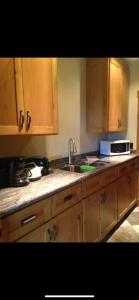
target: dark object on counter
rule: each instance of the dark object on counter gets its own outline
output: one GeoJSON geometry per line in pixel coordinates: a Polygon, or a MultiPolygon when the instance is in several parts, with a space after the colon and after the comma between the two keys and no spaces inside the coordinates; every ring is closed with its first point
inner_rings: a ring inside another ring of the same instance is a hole
{"type": "Polygon", "coordinates": [[[41,176],[48,175],[50,172],[49,165],[49,161],[46,157],[38,156],[29,157],[29,158],[21,156],[17,156],[19,157],[12,157],[0,158],[0,188],[11,187],[19,187],[29,185],[30,181],[37,180],[41,178],[41,176]],[[26,167],[30,162],[40,168],[41,171],[40,176],[36,176],[36,177],[32,174],[31,178],[29,175],[29,171],[27,167],[26,167]]]}
{"type": "Polygon", "coordinates": [[[49,174],[49,168],[50,166],[49,161],[46,157],[40,156],[31,156],[33,157],[26,158],[26,164],[31,163],[35,163],[37,166],[42,167],[41,171],[41,175],[44,176],[49,174]]]}
{"type": "Polygon", "coordinates": [[[24,170],[25,161],[25,157],[8,157],[6,158],[1,158],[0,161],[0,188],[8,187],[12,187],[25,186],[25,185],[29,184],[29,180],[28,180],[26,172],[24,170]]]}

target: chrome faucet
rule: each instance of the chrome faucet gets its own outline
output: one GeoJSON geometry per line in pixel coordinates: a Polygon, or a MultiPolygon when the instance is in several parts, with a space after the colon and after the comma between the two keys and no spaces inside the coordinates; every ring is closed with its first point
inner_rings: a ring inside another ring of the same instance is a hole
{"type": "Polygon", "coordinates": [[[74,139],[70,138],[68,143],[68,147],[69,161],[70,166],[73,162],[73,154],[76,153],[77,153],[77,151],[74,139]]]}

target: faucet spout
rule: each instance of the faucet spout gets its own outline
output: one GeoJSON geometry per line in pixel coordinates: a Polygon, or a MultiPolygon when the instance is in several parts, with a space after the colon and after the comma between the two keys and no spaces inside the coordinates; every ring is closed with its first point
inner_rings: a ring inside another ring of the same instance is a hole
{"type": "Polygon", "coordinates": [[[68,148],[69,160],[69,164],[72,164],[73,162],[73,154],[78,152],[77,151],[77,150],[74,139],[70,138],[68,144],[68,148]]]}

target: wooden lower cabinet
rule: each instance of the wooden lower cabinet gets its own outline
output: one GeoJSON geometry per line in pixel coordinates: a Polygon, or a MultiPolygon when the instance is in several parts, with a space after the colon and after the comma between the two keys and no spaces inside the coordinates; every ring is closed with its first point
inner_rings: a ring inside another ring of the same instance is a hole
{"type": "Polygon", "coordinates": [[[35,230],[30,233],[17,241],[20,242],[81,242],[82,240],[82,222],[81,209],[81,205],[80,203],[76,205],[60,214],[56,217],[47,223],[35,230]]]}
{"type": "Polygon", "coordinates": [[[101,218],[101,236],[104,237],[112,228],[117,222],[117,192],[116,185],[117,184],[113,183],[112,184],[108,186],[103,190],[101,190],[101,204],[100,208],[101,212],[100,214],[101,218]]]}
{"type": "Polygon", "coordinates": [[[117,203],[116,184],[114,183],[95,193],[88,198],[84,199],[83,204],[83,241],[86,242],[94,242],[98,241],[105,236],[108,232],[117,222],[117,203]]]}
{"type": "Polygon", "coordinates": [[[130,201],[130,187],[129,180],[129,176],[128,174],[124,176],[118,180],[117,185],[117,191],[118,207],[118,220],[122,218],[125,213],[127,212],[130,201]]]}
{"type": "Polygon", "coordinates": [[[117,189],[118,207],[118,220],[122,218],[124,214],[128,211],[128,209],[136,203],[137,197],[137,171],[138,170],[134,169],[126,175],[119,179],[117,183],[117,189]]]}
{"type": "Polygon", "coordinates": [[[51,221],[41,226],[37,229],[26,235],[22,238],[17,241],[18,242],[24,242],[22,243],[31,242],[50,242],[51,236],[51,228],[50,230],[51,225],[51,221]]]}
{"type": "Polygon", "coordinates": [[[53,241],[56,242],[81,242],[82,240],[82,216],[81,203],[78,204],[72,207],[60,214],[52,220],[52,230],[54,233],[53,241]]]}
{"type": "Polygon", "coordinates": [[[100,234],[100,199],[101,195],[100,190],[89,197],[83,200],[83,242],[95,242],[99,240],[100,240],[101,235],[100,234]]]}
{"type": "Polygon", "coordinates": [[[134,170],[133,170],[129,176],[130,180],[131,188],[130,200],[129,204],[131,208],[137,201],[137,191],[138,185],[137,187],[138,183],[137,180],[138,170],[136,169],[134,170]]]}

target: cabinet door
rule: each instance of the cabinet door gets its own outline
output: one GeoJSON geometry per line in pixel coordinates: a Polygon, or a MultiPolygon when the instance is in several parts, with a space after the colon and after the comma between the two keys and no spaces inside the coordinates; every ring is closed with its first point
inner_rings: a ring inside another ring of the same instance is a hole
{"type": "Polygon", "coordinates": [[[120,90],[121,85],[120,83],[121,73],[120,66],[115,59],[111,59],[110,62],[110,73],[109,92],[109,113],[108,130],[111,131],[120,131],[121,107],[121,88],[120,90]]]}
{"type": "Polygon", "coordinates": [[[122,218],[123,216],[127,211],[129,207],[131,191],[131,187],[129,179],[129,175],[128,174],[124,176],[117,181],[117,190],[118,206],[118,220],[122,218]]]}
{"type": "Polygon", "coordinates": [[[95,242],[99,240],[100,238],[100,202],[101,196],[100,192],[96,192],[88,198],[84,199],[83,204],[83,241],[86,242],[95,242]]]}
{"type": "Polygon", "coordinates": [[[23,94],[24,98],[25,114],[26,134],[51,134],[57,133],[57,81],[56,83],[57,77],[57,58],[22,58],[21,61],[22,66],[23,86],[23,94]]]}
{"type": "Polygon", "coordinates": [[[131,207],[136,203],[137,199],[137,186],[138,174],[138,170],[137,169],[133,170],[131,173],[130,171],[129,178],[129,182],[131,186],[131,192],[129,206],[131,207]]]}
{"type": "Polygon", "coordinates": [[[82,219],[81,208],[81,204],[78,204],[69,209],[68,209],[64,212],[60,214],[52,220],[52,224],[53,240],[55,242],[81,242],[82,240],[82,219]]]}
{"type": "Polygon", "coordinates": [[[26,235],[22,238],[17,241],[17,242],[21,242],[25,243],[30,242],[50,242],[51,240],[51,222],[48,222],[37,229],[26,235]]]}
{"type": "Polygon", "coordinates": [[[116,184],[114,183],[110,185],[103,190],[101,192],[101,232],[102,236],[106,236],[105,235],[117,222],[117,195],[116,184]]]}
{"type": "Polygon", "coordinates": [[[19,134],[22,130],[22,126],[21,129],[19,126],[20,110],[23,114],[23,102],[22,104],[20,100],[17,104],[16,93],[15,73],[15,69],[14,58],[0,58],[0,135],[2,135],[19,134]]]}
{"type": "Polygon", "coordinates": [[[87,127],[88,132],[101,132],[105,131],[106,127],[107,106],[108,86],[108,59],[88,59],[87,62],[86,79],[87,77],[86,84],[86,95],[87,99],[86,99],[87,127]]]}
{"type": "Polygon", "coordinates": [[[127,130],[127,126],[128,110],[128,99],[129,83],[129,77],[128,70],[126,68],[122,67],[121,68],[121,115],[120,119],[121,121],[120,125],[121,125],[120,127],[120,131],[125,131],[127,130]]]}

